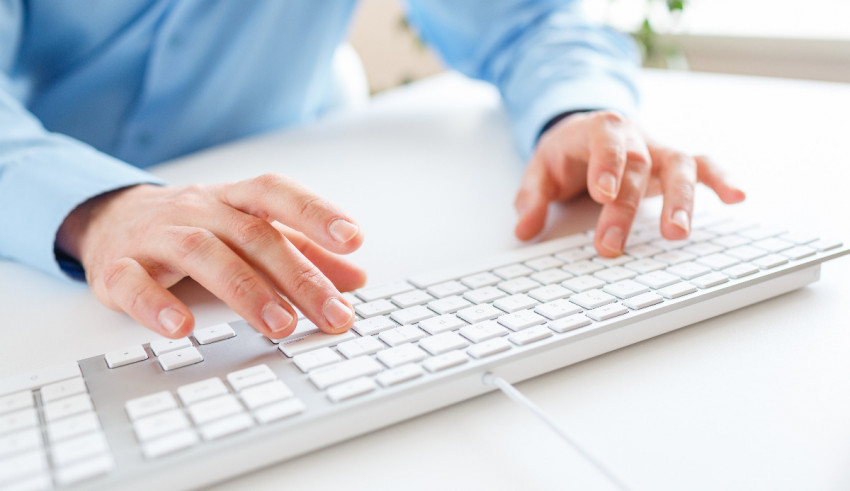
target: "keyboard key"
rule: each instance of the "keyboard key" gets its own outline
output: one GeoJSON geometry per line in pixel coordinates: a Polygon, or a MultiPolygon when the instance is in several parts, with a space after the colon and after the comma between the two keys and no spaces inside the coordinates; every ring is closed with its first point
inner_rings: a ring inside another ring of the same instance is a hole
{"type": "Polygon", "coordinates": [[[0,379],[0,394],[5,395],[22,391],[27,390],[35,389],[47,384],[81,376],[80,368],[75,362],[52,366],[33,372],[22,374],[7,378],[0,379]]]}
{"type": "Polygon", "coordinates": [[[250,409],[255,409],[268,404],[292,397],[293,393],[289,387],[280,380],[276,380],[259,385],[253,386],[244,390],[239,394],[246,407],[250,409]]]}
{"type": "Polygon", "coordinates": [[[395,311],[390,316],[394,321],[402,325],[414,324],[422,320],[432,317],[436,315],[432,310],[424,306],[414,306],[408,308],[395,311]]]}
{"type": "Polygon", "coordinates": [[[6,491],[40,491],[53,489],[53,485],[50,477],[45,470],[44,473],[26,477],[13,483],[5,484],[3,489],[6,491]]]}
{"type": "Polygon", "coordinates": [[[178,387],[177,392],[178,396],[184,405],[190,405],[196,402],[228,393],[228,390],[220,378],[215,377],[178,387]]]}
{"type": "Polygon", "coordinates": [[[520,264],[514,264],[498,268],[492,271],[496,275],[505,280],[509,280],[515,278],[530,275],[535,271],[527,266],[520,264]]]}
{"type": "MultiPolygon", "coordinates": [[[[384,369],[373,359],[365,356],[341,362],[330,366],[317,369],[310,373],[308,377],[311,381],[318,389],[323,390],[333,385],[339,384],[361,376],[374,375],[384,369]]],[[[387,353],[388,349],[378,353],[379,358],[382,353],[387,353]]]]}
{"type": "Polygon", "coordinates": [[[487,357],[509,350],[511,346],[505,338],[495,338],[493,339],[476,344],[467,349],[467,353],[474,358],[479,359],[487,357]]]}
{"type": "Polygon", "coordinates": [[[427,303],[435,299],[434,297],[421,290],[414,290],[407,292],[398,294],[391,297],[391,301],[400,308],[406,308],[427,303]]]}
{"type": "Polygon", "coordinates": [[[76,461],[109,452],[109,448],[103,435],[101,432],[96,432],[66,440],[51,446],[51,456],[54,466],[60,467],[64,467],[76,461]]]}
{"type": "Polygon", "coordinates": [[[20,430],[32,427],[37,427],[39,423],[37,414],[34,408],[29,408],[20,410],[0,416],[0,435],[4,435],[10,433],[20,430]]]}
{"type": "Polygon", "coordinates": [[[395,295],[414,290],[414,286],[405,281],[396,281],[394,282],[372,287],[363,288],[355,292],[355,295],[365,302],[369,302],[394,296],[395,295]]]}
{"type": "Polygon", "coordinates": [[[502,312],[509,313],[534,307],[540,302],[524,294],[518,294],[503,298],[502,298],[494,302],[493,306],[497,308],[501,311],[498,315],[502,315],[502,312]]]}
{"type": "Polygon", "coordinates": [[[104,356],[106,364],[110,368],[116,368],[141,361],[148,359],[148,355],[143,346],[139,345],[135,345],[126,348],[108,352],[104,356]]]}
{"type": "Polygon", "coordinates": [[[468,288],[459,282],[455,281],[449,281],[430,286],[426,289],[428,293],[437,298],[441,298],[453,295],[463,294],[468,288]]]}
{"type": "Polygon", "coordinates": [[[534,308],[535,312],[553,320],[581,312],[581,308],[566,299],[561,299],[539,305],[534,308]]]}
{"type": "Polygon", "coordinates": [[[643,258],[625,264],[622,266],[639,274],[645,274],[654,271],[666,268],[667,264],[666,263],[649,258],[643,258]]]}
{"type": "Polygon", "coordinates": [[[569,301],[585,309],[594,309],[616,301],[616,297],[597,289],[589,290],[575,295],[570,298],[569,301]]]}
{"type": "Polygon", "coordinates": [[[507,333],[507,329],[499,324],[495,321],[486,321],[477,324],[469,325],[460,329],[459,333],[464,337],[473,343],[479,343],[489,339],[501,336],[507,333]]]}
{"type": "Polygon", "coordinates": [[[526,277],[520,277],[505,281],[498,284],[498,288],[509,294],[517,294],[524,293],[541,286],[538,282],[526,277]]]}
{"type": "Polygon", "coordinates": [[[552,336],[552,331],[546,327],[541,325],[537,325],[521,331],[512,333],[508,337],[509,341],[510,341],[518,346],[523,346],[552,336]]]}
{"type": "Polygon", "coordinates": [[[575,276],[589,275],[601,270],[605,269],[605,266],[588,260],[585,260],[563,266],[562,269],[575,276]]]}
{"type": "Polygon", "coordinates": [[[749,239],[736,235],[726,235],[717,237],[711,240],[711,242],[725,248],[733,248],[745,245],[751,242],[749,239]]]}
{"type": "Polygon", "coordinates": [[[780,238],[771,237],[766,239],[755,241],[751,245],[768,251],[773,253],[777,253],[793,247],[795,243],[787,241],[780,238]]]}
{"type": "Polygon", "coordinates": [[[353,330],[362,336],[369,336],[391,328],[399,326],[387,316],[378,316],[367,319],[356,321],[354,324],[353,330]]]}
{"type": "Polygon", "coordinates": [[[621,299],[629,298],[649,291],[649,288],[645,285],[632,280],[625,280],[607,285],[603,288],[604,292],[611,294],[621,299]]]}
{"type": "Polygon", "coordinates": [[[733,279],[738,279],[747,276],[751,275],[758,272],[759,268],[749,263],[741,263],[736,265],[725,269],[721,272],[733,279]]]}
{"type": "Polygon", "coordinates": [[[640,260],[651,257],[655,255],[663,252],[663,250],[648,244],[642,244],[638,245],[632,246],[627,246],[625,252],[629,255],[636,259],[640,260]]]}
{"type": "Polygon", "coordinates": [[[594,273],[594,276],[609,283],[619,282],[625,280],[633,278],[638,275],[637,273],[624,267],[616,266],[594,273]]]}
{"type": "Polygon", "coordinates": [[[592,324],[591,321],[584,314],[575,314],[570,316],[549,322],[546,326],[550,329],[558,333],[563,333],[592,324]]]}
{"type": "Polygon", "coordinates": [[[283,342],[291,342],[297,339],[320,332],[320,330],[314,323],[307,319],[302,317],[298,317],[297,324],[293,332],[288,336],[281,338],[267,338],[271,341],[276,344],[283,342]]]}
{"type": "Polygon", "coordinates": [[[484,304],[459,310],[456,315],[467,322],[472,324],[496,318],[504,312],[491,305],[484,304]]]}
{"type": "Polygon", "coordinates": [[[380,340],[390,346],[396,346],[416,341],[425,337],[427,334],[417,327],[412,325],[405,325],[380,333],[378,336],[380,340]]]}
{"type": "Polygon", "coordinates": [[[196,329],[193,334],[198,344],[203,345],[235,337],[236,333],[231,326],[225,323],[224,323],[200,329],[196,329]]]}
{"type": "Polygon", "coordinates": [[[718,271],[732,266],[740,262],[738,259],[723,253],[716,253],[697,259],[697,262],[718,271]]]}
{"type": "Polygon", "coordinates": [[[429,358],[423,362],[423,366],[428,372],[435,373],[447,369],[465,364],[469,361],[468,355],[461,351],[452,351],[441,355],[429,358]]]}
{"type": "Polygon", "coordinates": [[[213,440],[245,430],[253,426],[253,420],[247,413],[238,413],[201,426],[198,430],[205,441],[213,440]]]}
{"type": "Polygon", "coordinates": [[[572,277],[571,274],[561,269],[547,269],[549,270],[540,271],[531,275],[530,278],[544,285],[557,284],[572,277]]]}
{"type": "Polygon", "coordinates": [[[585,275],[583,276],[578,276],[565,281],[561,283],[561,286],[565,287],[576,293],[580,293],[586,291],[603,287],[607,283],[603,280],[592,276],[585,275]]]}
{"type": "Polygon", "coordinates": [[[388,300],[384,299],[381,299],[370,302],[359,304],[354,307],[356,313],[363,318],[368,318],[380,315],[384,315],[396,310],[396,306],[388,300]]]}
{"type": "Polygon", "coordinates": [[[676,276],[664,271],[656,271],[638,276],[634,280],[645,285],[653,289],[659,289],[673,284],[679,282],[679,278],[676,276]]]}
{"type": "Polygon", "coordinates": [[[339,402],[372,392],[377,388],[375,382],[368,378],[364,377],[360,377],[349,382],[337,385],[327,390],[327,398],[333,402],[339,402]]]}
{"type": "Polygon", "coordinates": [[[355,358],[361,356],[373,354],[387,347],[377,338],[373,336],[363,336],[341,343],[337,346],[337,350],[344,356],[349,359],[355,358]]]}
{"type": "Polygon", "coordinates": [[[51,443],[54,443],[69,438],[96,431],[101,428],[98,419],[94,412],[85,412],[80,414],[55,421],[47,425],[47,435],[51,443]]]}
{"type": "Polygon", "coordinates": [[[395,347],[386,349],[377,353],[376,358],[382,363],[389,368],[393,368],[408,363],[420,362],[428,356],[426,352],[417,346],[410,343],[395,347]]]}
{"type": "Polygon", "coordinates": [[[487,286],[474,290],[468,291],[463,294],[463,298],[467,299],[474,304],[488,303],[500,298],[505,297],[507,294],[503,291],[493,286],[487,286]]]}
{"type": "Polygon", "coordinates": [[[489,272],[484,272],[468,276],[461,279],[461,283],[471,289],[479,289],[483,287],[492,286],[503,280],[494,274],[489,272]]]}
{"type": "Polygon", "coordinates": [[[177,402],[169,391],[162,391],[150,395],[129,400],[125,404],[125,409],[131,421],[135,421],[144,417],[168,410],[177,408],[177,402]]]}
{"type": "Polygon", "coordinates": [[[720,272],[714,272],[701,276],[691,280],[691,283],[701,289],[709,288],[715,286],[722,284],[728,281],[728,277],[724,274],[720,272]]]}
{"type": "Polygon", "coordinates": [[[841,241],[832,239],[819,239],[809,244],[809,246],[814,248],[821,252],[828,251],[842,246],[843,244],[841,241]]]}
{"type": "Polygon", "coordinates": [[[133,428],[140,442],[145,442],[189,428],[191,426],[189,421],[184,412],[178,409],[173,409],[160,413],[139,419],[133,423],[133,428]]]}
{"type": "Polygon", "coordinates": [[[453,313],[462,308],[472,306],[471,302],[459,296],[449,296],[428,303],[428,308],[437,313],[438,314],[446,314],[453,313]]]}
{"type": "Polygon", "coordinates": [[[670,299],[674,299],[697,291],[696,287],[689,283],[681,282],[668,286],[657,291],[661,295],[666,298],[670,299]]]}
{"type": "Polygon", "coordinates": [[[805,246],[797,246],[786,250],[782,252],[782,254],[792,260],[799,260],[809,256],[814,255],[817,251],[811,247],[805,246]]]}
{"type": "Polygon", "coordinates": [[[674,265],[688,261],[694,260],[698,256],[683,251],[675,250],[672,250],[659,254],[653,257],[653,259],[666,263],[669,265],[674,265]]]}
{"type": "Polygon", "coordinates": [[[651,242],[650,245],[661,249],[668,252],[675,251],[684,248],[692,243],[689,239],[679,240],[670,240],[662,238],[651,242]]]}
{"type": "Polygon", "coordinates": [[[771,269],[784,264],[788,263],[788,259],[784,256],[777,254],[769,254],[769,255],[762,257],[752,261],[753,264],[762,269],[771,269]]]}
{"type": "Polygon", "coordinates": [[[669,267],[666,271],[685,280],[689,280],[708,273],[712,271],[710,267],[694,262],[688,262],[680,263],[676,265],[669,267]]]}
{"type": "Polygon", "coordinates": [[[160,438],[147,442],[142,445],[142,450],[145,457],[149,459],[153,459],[165,455],[173,453],[180,450],[188,448],[198,443],[199,439],[197,434],[192,428],[172,433],[160,438]]]}
{"type": "Polygon", "coordinates": [[[642,309],[663,302],[663,297],[653,292],[646,292],[623,301],[622,304],[631,309],[636,310],[642,309]]]}
{"type": "Polygon", "coordinates": [[[27,390],[1,397],[0,398],[0,415],[17,410],[33,407],[33,396],[31,390],[27,390]]]}
{"type": "Polygon", "coordinates": [[[552,268],[557,268],[564,264],[564,261],[553,256],[544,256],[526,261],[524,265],[536,271],[548,270],[552,268]]]}
{"type": "Polygon", "coordinates": [[[47,470],[47,464],[44,454],[42,450],[36,450],[14,456],[0,461],[0,484],[4,485],[9,482],[27,477],[34,474],[44,474],[47,470]]]}
{"type": "Polygon", "coordinates": [[[379,384],[384,387],[389,387],[395,385],[421,377],[424,373],[421,367],[415,364],[408,364],[387,370],[377,375],[376,379],[379,384]]]}
{"type": "Polygon", "coordinates": [[[564,261],[569,264],[579,262],[584,260],[595,256],[595,252],[591,251],[581,248],[576,248],[556,253],[555,257],[564,261]]]}
{"type": "Polygon", "coordinates": [[[171,351],[159,356],[157,360],[164,371],[168,371],[194,364],[203,361],[203,357],[199,351],[194,347],[190,347],[175,351],[171,351]]]}
{"type": "Polygon", "coordinates": [[[453,332],[446,332],[423,339],[419,343],[420,347],[424,349],[433,355],[438,355],[446,352],[463,348],[469,344],[467,340],[463,338],[458,334],[453,332]]]}
{"type": "Polygon", "coordinates": [[[547,319],[540,315],[530,310],[523,310],[512,313],[503,315],[498,318],[498,323],[513,331],[519,331],[535,325],[546,323],[547,319]]]}
{"type": "Polygon", "coordinates": [[[248,387],[278,379],[271,369],[265,363],[247,368],[229,373],[226,377],[228,382],[235,392],[239,392],[248,387]]]}
{"type": "Polygon", "coordinates": [[[617,303],[612,303],[587,311],[586,315],[592,319],[598,321],[604,321],[628,313],[629,309],[622,305],[617,303]]]}
{"type": "Polygon", "coordinates": [[[780,238],[794,243],[800,245],[808,244],[817,240],[820,237],[812,232],[801,230],[786,233],[781,235],[780,238]]]}
{"type": "Polygon", "coordinates": [[[549,302],[570,296],[573,292],[559,285],[551,284],[546,286],[529,291],[528,295],[536,300],[543,302],[549,302]]]}
{"type": "Polygon", "coordinates": [[[19,431],[0,438],[0,459],[13,455],[23,453],[30,450],[37,450],[43,447],[41,432],[36,428],[30,428],[25,430],[19,431]]]}
{"type": "Polygon", "coordinates": [[[67,486],[82,482],[107,473],[112,470],[115,464],[111,455],[105,454],[101,454],[63,468],[57,469],[55,474],[56,480],[60,485],[67,486]]]}
{"type": "Polygon", "coordinates": [[[150,347],[154,355],[157,356],[173,351],[188,348],[194,346],[188,337],[178,339],[162,339],[151,342],[150,347]]]}
{"type": "Polygon", "coordinates": [[[355,338],[357,336],[350,330],[340,334],[327,334],[323,332],[319,332],[290,342],[283,342],[279,345],[279,349],[288,357],[292,357],[301,353],[324,347],[332,346],[355,338]]]}
{"type": "Polygon", "coordinates": [[[735,248],[727,249],[724,253],[743,261],[748,262],[763,256],[767,254],[768,251],[747,245],[743,245],[735,248]]]}
{"type": "Polygon", "coordinates": [[[737,232],[742,236],[750,239],[756,241],[783,234],[788,231],[786,229],[778,227],[759,226],[750,228],[737,232]]]}
{"type": "Polygon", "coordinates": [[[279,402],[264,406],[254,411],[254,416],[260,424],[265,424],[299,414],[304,411],[305,407],[304,403],[299,399],[292,398],[279,402]]]}
{"type": "Polygon", "coordinates": [[[709,255],[721,252],[724,248],[716,244],[709,242],[698,242],[685,247],[682,250],[700,257],[709,255]]]}
{"type": "Polygon", "coordinates": [[[88,394],[85,393],[61,399],[44,405],[43,410],[46,422],[52,422],[70,416],[84,412],[92,411],[93,407],[88,394]]]}
{"type": "MultiPolygon", "coordinates": [[[[316,368],[334,363],[343,359],[340,355],[328,347],[319,348],[319,349],[297,355],[293,359],[294,364],[303,372],[306,373],[316,368]]],[[[361,339],[374,339],[372,338],[358,338],[347,342],[349,343],[357,341],[361,339]]]]}
{"type": "MultiPolygon", "coordinates": [[[[345,300],[351,305],[353,306],[363,302],[362,301],[352,293],[350,292],[343,292],[342,295],[345,300]]],[[[302,315],[299,311],[299,319],[303,317],[303,313],[302,315]]]]}
{"type": "Polygon", "coordinates": [[[451,314],[447,314],[421,321],[418,326],[429,334],[434,335],[444,332],[461,328],[468,324],[456,316],[451,314]]]}
{"type": "Polygon", "coordinates": [[[609,257],[594,257],[592,260],[593,262],[601,265],[607,268],[611,268],[621,266],[636,259],[626,254],[619,255],[621,256],[611,258],[609,257]]]}
{"type": "Polygon", "coordinates": [[[203,425],[214,420],[235,414],[243,411],[243,408],[234,395],[230,394],[226,394],[215,398],[202,401],[187,407],[187,411],[193,422],[197,425],[203,425]]]}

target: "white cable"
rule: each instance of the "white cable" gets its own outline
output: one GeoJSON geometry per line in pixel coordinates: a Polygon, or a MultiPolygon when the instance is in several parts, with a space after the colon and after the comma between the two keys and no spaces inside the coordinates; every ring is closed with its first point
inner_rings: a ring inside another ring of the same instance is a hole
{"type": "Polygon", "coordinates": [[[532,401],[526,397],[507,381],[488,372],[484,374],[482,380],[485,385],[496,387],[512,400],[527,409],[555,432],[569,445],[589,462],[615,486],[619,489],[626,491],[630,489],[610,471],[591,455],[577,444],[563,429],[532,401]]]}

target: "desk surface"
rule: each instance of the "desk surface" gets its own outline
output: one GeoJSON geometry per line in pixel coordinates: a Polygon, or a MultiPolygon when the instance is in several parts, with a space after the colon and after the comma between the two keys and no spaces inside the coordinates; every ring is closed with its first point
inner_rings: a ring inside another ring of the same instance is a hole
{"type": "MultiPolygon", "coordinates": [[[[634,489],[850,489],[850,332],[844,304],[850,292],[850,261],[844,259],[825,264],[820,281],[804,289],[518,384],[521,390],[544,409],[634,489]]],[[[159,166],[154,172],[177,183],[233,180],[273,171],[288,174],[342,205],[362,223],[368,240],[354,258],[371,273],[370,282],[379,283],[519,246],[512,233],[515,217],[511,203],[522,169],[495,92],[487,86],[447,74],[378,97],[364,109],[337,115],[308,127],[262,136],[159,166]]],[[[732,209],[850,240],[846,189],[850,176],[846,147],[850,89],[848,85],[645,71],[644,126],[658,139],[717,158],[749,194],[748,202],[732,209]]],[[[437,487],[507,489],[606,489],[606,484],[529,414],[499,394],[493,393],[220,485],[220,489],[255,488],[433,489],[437,487]]],[[[0,377],[48,365],[93,356],[122,345],[151,341],[153,335],[126,317],[98,305],[84,285],[57,280],[13,263],[0,262],[0,377]]],[[[586,199],[556,209],[544,235],[551,237],[592,227],[598,209],[586,199]]],[[[175,291],[194,309],[200,326],[233,319],[234,315],[198,286],[186,280],[175,291]]],[[[716,208],[718,200],[701,192],[697,208],[716,208]]],[[[652,214],[659,206],[651,199],[640,213],[652,214]]]]}

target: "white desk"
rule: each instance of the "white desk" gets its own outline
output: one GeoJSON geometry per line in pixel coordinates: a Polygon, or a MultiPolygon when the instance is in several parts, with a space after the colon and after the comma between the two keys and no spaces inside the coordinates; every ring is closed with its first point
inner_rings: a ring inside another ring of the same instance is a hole
{"type": "MultiPolygon", "coordinates": [[[[581,442],[634,489],[850,489],[850,333],[846,304],[850,291],[850,261],[843,259],[825,264],[821,281],[807,288],[520,384],[519,388],[562,423],[581,442]]],[[[309,127],[273,134],[192,156],[154,169],[158,174],[179,183],[233,180],[275,170],[295,177],[342,205],[364,225],[367,241],[355,257],[377,283],[516,246],[512,200],[522,169],[493,90],[449,74],[380,96],[364,110],[334,117],[309,127]]],[[[850,86],[703,75],[647,72],[645,76],[644,124],[656,137],[693,151],[710,153],[726,166],[749,193],[749,203],[735,209],[772,217],[796,229],[807,225],[849,241],[847,119],[850,109],[850,86]]],[[[336,488],[341,489],[554,489],[605,489],[605,483],[523,409],[494,393],[220,485],[222,489],[336,488]]],[[[83,285],[60,281],[15,264],[0,262],[0,377],[50,364],[88,357],[125,344],[148,342],[153,335],[122,315],[101,307],[83,285]]],[[[200,326],[234,318],[232,313],[191,282],[183,282],[176,291],[194,309],[200,326]]],[[[586,229],[594,223],[596,207],[585,200],[558,210],[545,236],[586,229]]],[[[697,206],[712,207],[717,200],[704,192],[697,206]]]]}

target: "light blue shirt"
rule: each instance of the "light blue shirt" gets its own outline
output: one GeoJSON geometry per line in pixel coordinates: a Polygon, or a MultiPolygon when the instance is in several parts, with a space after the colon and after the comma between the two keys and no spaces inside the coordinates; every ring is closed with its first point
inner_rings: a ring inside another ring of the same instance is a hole
{"type": "MultiPolygon", "coordinates": [[[[56,232],[67,215],[85,200],[108,191],[135,184],[160,181],[141,168],[203,148],[256,133],[306,122],[319,117],[334,95],[331,73],[332,54],[344,37],[356,0],[0,0],[0,257],[21,262],[61,276],[54,248],[56,232]]],[[[528,157],[544,124],[556,115],[569,110],[609,108],[632,114],[638,97],[632,79],[637,57],[632,42],[624,36],[586,21],[576,0],[409,0],[407,16],[426,42],[435,47],[448,65],[469,76],[493,83],[501,92],[521,152],[528,157]]]]}

